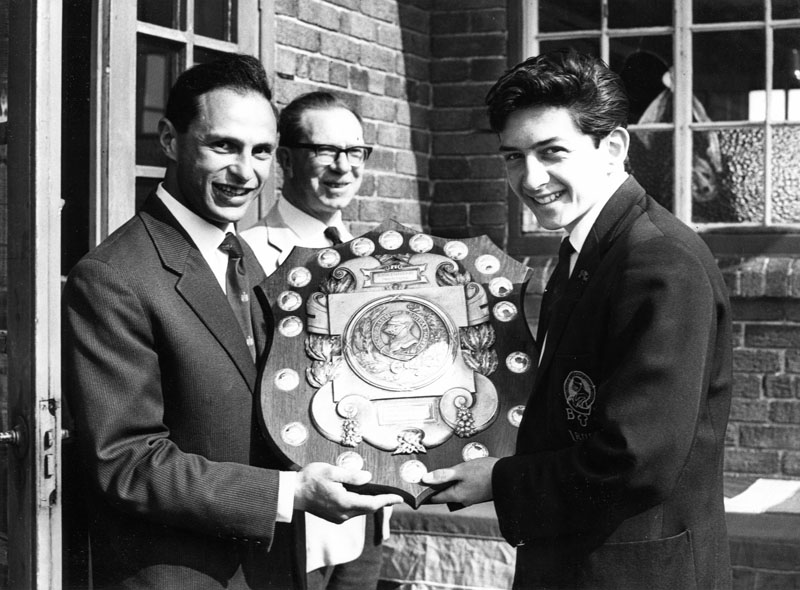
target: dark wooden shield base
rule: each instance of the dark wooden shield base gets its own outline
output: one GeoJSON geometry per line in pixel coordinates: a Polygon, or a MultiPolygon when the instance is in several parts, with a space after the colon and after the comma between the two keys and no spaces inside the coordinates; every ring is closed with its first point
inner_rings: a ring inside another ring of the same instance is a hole
{"type": "MultiPolygon", "coordinates": [[[[356,453],[363,462],[362,468],[372,473],[373,481],[357,490],[363,493],[398,493],[412,507],[419,508],[436,490],[408,479],[409,469],[433,470],[463,462],[465,445],[479,442],[492,457],[509,456],[514,450],[519,419],[532,387],[535,374],[536,356],[535,345],[524,318],[523,294],[532,271],[499,250],[487,237],[453,240],[421,235],[431,254],[453,255],[453,241],[461,249],[456,261],[460,271],[482,286],[488,298],[489,322],[497,336],[490,350],[497,356],[496,368],[487,376],[496,390],[498,407],[494,419],[486,429],[471,436],[461,437],[454,435],[423,453],[396,454],[376,447],[365,441],[349,447],[320,433],[312,417],[311,402],[318,389],[306,375],[313,360],[307,355],[308,320],[307,303],[309,298],[331,274],[335,267],[322,268],[320,261],[321,250],[298,247],[267,281],[266,289],[274,318],[275,331],[271,351],[259,377],[260,418],[262,427],[280,455],[285,457],[287,467],[299,469],[311,462],[342,463],[343,453],[356,453]],[[308,269],[311,279],[300,287],[290,285],[290,273],[299,268],[308,269]],[[303,302],[295,309],[285,310],[286,292],[297,302],[296,292],[303,302]],[[498,292],[497,282],[489,283],[499,276],[508,287],[498,292]],[[530,360],[523,369],[513,361],[521,358],[530,360]],[[305,440],[298,445],[297,432],[304,433],[305,440]],[[282,382],[278,375],[292,377],[282,382]],[[482,256],[483,264],[476,265],[476,260],[482,256]],[[487,259],[498,263],[485,265],[487,259]]],[[[409,245],[411,238],[420,233],[390,220],[361,237],[370,239],[375,248],[372,256],[403,253],[414,255],[409,245]],[[391,244],[389,249],[383,248],[381,238],[387,231],[400,233],[403,245],[391,244]]],[[[358,257],[350,247],[356,240],[334,247],[340,258],[339,264],[358,257]]],[[[414,294],[415,285],[404,285],[400,291],[387,284],[386,293],[414,294]]]]}

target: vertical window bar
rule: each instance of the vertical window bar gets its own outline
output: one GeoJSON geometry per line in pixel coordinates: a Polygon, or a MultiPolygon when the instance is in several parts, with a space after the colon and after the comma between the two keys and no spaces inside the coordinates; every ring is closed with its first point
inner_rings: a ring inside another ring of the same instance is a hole
{"type": "MultiPolygon", "coordinates": [[[[523,5],[520,11],[523,17],[522,36],[522,40],[523,60],[538,54],[538,48],[539,18],[538,20],[539,9],[538,0],[531,6],[527,6],[523,5]]],[[[513,66],[520,60],[514,60],[513,66]]],[[[520,2],[525,2],[525,0],[520,0],[520,2]]]]}
{"type": "Polygon", "coordinates": [[[774,55],[774,42],[772,21],[771,0],[764,0],[764,10],[766,54],[766,75],[765,79],[766,93],[766,109],[764,127],[765,131],[764,168],[765,173],[764,186],[764,214],[763,225],[770,225],[772,221],[772,177],[771,168],[773,143],[772,132],[774,127],[772,119],[772,99],[774,79],[773,75],[774,55]]]}
{"type": "Polygon", "coordinates": [[[233,27],[235,23],[233,21],[233,4],[235,0],[227,0],[226,5],[226,11],[224,31],[224,39],[229,42],[233,40],[233,27]]]}
{"type": "Polygon", "coordinates": [[[692,223],[692,156],[693,142],[691,125],[692,121],[693,70],[692,51],[692,0],[674,0],[673,8],[674,14],[674,28],[675,32],[673,61],[674,111],[674,190],[675,215],[687,224],[692,223]]]}
{"type": "Polygon", "coordinates": [[[608,16],[609,9],[608,4],[608,0],[600,0],[601,4],[601,21],[600,44],[600,48],[601,58],[606,64],[610,64],[610,41],[608,29],[608,16]]]}
{"type": "Polygon", "coordinates": [[[185,49],[184,62],[184,71],[194,65],[194,53],[195,19],[195,6],[196,0],[186,0],[185,4],[186,16],[187,41],[185,49]]]}

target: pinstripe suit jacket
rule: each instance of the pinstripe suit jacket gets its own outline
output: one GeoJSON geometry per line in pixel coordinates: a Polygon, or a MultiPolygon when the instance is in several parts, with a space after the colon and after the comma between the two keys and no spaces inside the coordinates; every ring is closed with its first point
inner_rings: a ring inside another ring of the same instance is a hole
{"type": "MultiPolygon", "coordinates": [[[[255,411],[257,370],[229,304],[207,263],[179,224],[155,195],[150,195],[142,211],[81,260],[68,277],[63,296],[65,328],[63,337],[65,390],[75,424],[90,495],[89,522],[93,576],[96,587],[165,588],[294,588],[302,554],[302,532],[275,521],[280,467],[258,430],[255,411]]],[[[255,295],[251,299],[259,355],[268,353],[272,329],[255,295]]],[[[258,284],[265,276],[248,248],[250,284],[258,284]]]]}

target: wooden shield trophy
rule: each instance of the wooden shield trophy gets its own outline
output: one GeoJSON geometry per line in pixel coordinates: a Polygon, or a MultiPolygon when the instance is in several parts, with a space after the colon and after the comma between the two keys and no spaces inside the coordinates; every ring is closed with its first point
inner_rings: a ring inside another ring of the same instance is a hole
{"type": "Polygon", "coordinates": [[[261,424],[278,449],[295,469],[316,461],[371,471],[374,479],[357,491],[364,493],[398,492],[415,509],[435,491],[419,482],[425,472],[485,456],[506,456],[513,453],[517,431],[535,376],[535,346],[523,316],[523,293],[532,271],[500,251],[486,236],[461,240],[448,240],[420,233],[391,220],[364,235],[338,246],[316,250],[297,247],[266,283],[275,325],[272,349],[260,376],[261,424]]]}

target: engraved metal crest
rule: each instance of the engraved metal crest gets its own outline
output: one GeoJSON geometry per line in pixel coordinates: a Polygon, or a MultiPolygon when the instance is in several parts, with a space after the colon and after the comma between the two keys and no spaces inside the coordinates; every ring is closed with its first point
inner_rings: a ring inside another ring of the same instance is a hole
{"type": "Polygon", "coordinates": [[[272,349],[260,377],[261,420],[278,449],[297,467],[316,460],[371,470],[374,479],[365,491],[395,491],[416,507],[433,492],[418,482],[425,471],[479,457],[511,455],[522,410],[532,387],[534,345],[522,313],[522,296],[530,271],[497,249],[486,237],[455,241],[429,236],[390,221],[371,232],[338,247],[319,250],[297,248],[265,284],[276,324],[272,349]]]}

